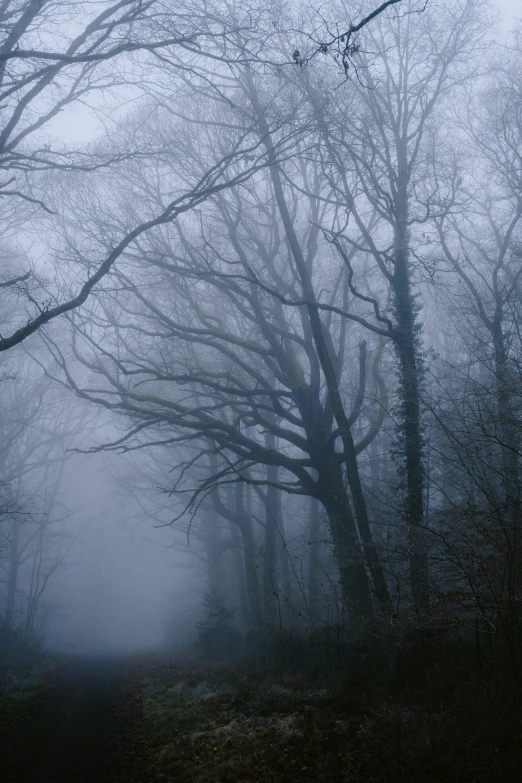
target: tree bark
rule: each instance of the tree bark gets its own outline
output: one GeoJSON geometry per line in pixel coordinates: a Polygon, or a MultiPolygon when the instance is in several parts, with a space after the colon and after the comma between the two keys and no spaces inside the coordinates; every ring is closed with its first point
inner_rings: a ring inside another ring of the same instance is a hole
{"type": "Polygon", "coordinates": [[[18,550],[21,521],[15,520],[12,525],[9,546],[9,566],[6,601],[6,607],[4,617],[4,632],[5,640],[8,642],[13,630],[14,622],[14,616],[20,564],[20,555],[18,550]]]}
{"type": "Polygon", "coordinates": [[[315,498],[310,498],[309,543],[308,586],[308,606],[311,623],[314,625],[320,621],[319,602],[320,568],[319,570],[320,544],[319,538],[320,532],[320,510],[319,501],[315,498]]]}
{"type": "MultiPolygon", "coordinates": [[[[278,537],[278,489],[267,484],[265,510],[265,528],[263,558],[263,600],[266,623],[272,624],[276,621],[278,590],[276,566],[276,544],[278,537]]],[[[266,469],[267,481],[277,482],[278,467],[269,465],[266,469]]],[[[275,448],[275,438],[267,433],[265,437],[265,444],[267,448],[275,448]]]]}
{"type": "Polygon", "coordinates": [[[223,560],[223,554],[221,550],[221,539],[220,532],[219,517],[216,511],[210,510],[206,512],[206,525],[208,532],[206,542],[206,560],[209,590],[214,591],[222,598],[226,597],[227,591],[227,583],[223,560]]]}
{"type": "Polygon", "coordinates": [[[339,570],[343,603],[351,616],[369,615],[372,611],[371,591],[355,520],[344,485],[340,466],[333,463],[328,464],[324,462],[318,472],[318,494],[327,514],[333,536],[335,554],[339,570]]]}
{"type": "Polygon", "coordinates": [[[406,509],[410,535],[410,573],[413,600],[416,611],[429,603],[428,559],[424,507],[423,445],[420,402],[421,368],[418,353],[418,327],[409,269],[408,204],[406,162],[401,162],[400,168],[398,194],[395,201],[396,221],[394,236],[394,272],[391,282],[393,291],[396,322],[394,343],[398,357],[401,395],[401,418],[406,478],[406,509]]]}
{"type": "Polygon", "coordinates": [[[229,521],[230,533],[232,545],[232,555],[236,577],[235,580],[237,592],[237,602],[239,613],[239,623],[242,631],[247,631],[251,624],[245,578],[245,562],[244,551],[238,527],[234,522],[229,521]]]}
{"type": "Polygon", "coordinates": [[[251,517],[246,512],[243,498],[244,486],[238,482],[233,493],[235,520],[240,532],[243,547],[246,587],[250,605],[250,614],[256,628],[262,627],[264,620],[264,616],[257,567],[256,549],[251,517]]]}
{"type": "Polygon", "coordinates": [[[291,566],[291,555],[288,548],[283,517],[281,511],[281,490],[277,492],[278,515],[278,543],[279,567],[282,601],[285,617],[290,623],[294,620],[293,601],[292,577],[291,566]]]}

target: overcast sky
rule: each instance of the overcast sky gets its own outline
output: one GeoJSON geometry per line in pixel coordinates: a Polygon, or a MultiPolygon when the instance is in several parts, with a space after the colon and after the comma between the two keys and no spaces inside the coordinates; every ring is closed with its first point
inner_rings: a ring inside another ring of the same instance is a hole
{"type": "Polygon", "coordinates": [[[522,16],[522,4],[521,0],[496,0],[498,5],[505,14],[509,15],[522,16]]]}
{"type": "Polygon", "coordinates": [[[507,30],[512,26],[515,20],[518,19],[522,20],[522,0],[494,0],[504,17],[504,24],[507,30]]]}

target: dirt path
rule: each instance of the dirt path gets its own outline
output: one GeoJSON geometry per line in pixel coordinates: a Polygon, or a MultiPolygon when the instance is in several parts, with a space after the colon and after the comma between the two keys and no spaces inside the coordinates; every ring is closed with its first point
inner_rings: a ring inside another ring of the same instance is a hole
{"type": "Polygon", "coordinates": [[[133,675],[136,671],[137,665],[121,659],[80,658],[71,661],[64,666],[55,684],[39,707],[9,738],[8,747],[2,747],[1,778],[4,783],[127,783],[152,783],[153,775],[147,772],[145,745],[140,717],[140,704],[133,675]]]}

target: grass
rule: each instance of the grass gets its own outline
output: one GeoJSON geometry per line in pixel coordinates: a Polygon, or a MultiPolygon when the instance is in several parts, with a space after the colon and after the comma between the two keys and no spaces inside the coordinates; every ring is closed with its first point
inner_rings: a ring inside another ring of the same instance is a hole
{"type": "Polygon", "coordinates": [[[55,668],[52,660],[42,657],[37,661],[31,661],[13,662],[0,666],[0,752],[2,747],[9,746],[12,736],[24,728],[26,722],[38,708],[52,686],[55,674],[55,668]]]}
{"type": "Polygon", "coordinates": [[[149,677],[143,685],[144,710],[154,763],[159,780],[181,783],[313,783],[332,783],[378,781],[417,783],[519,781],[522,761],[522,713],[520,701],[508,678],[492,677],[487,685],[467,669],[425,671],[422,676],[390,679],[345,677],[341,682],[311,684],[298,677],[268,678],[261,674],[234,669],[166,667],[149,677]]]}

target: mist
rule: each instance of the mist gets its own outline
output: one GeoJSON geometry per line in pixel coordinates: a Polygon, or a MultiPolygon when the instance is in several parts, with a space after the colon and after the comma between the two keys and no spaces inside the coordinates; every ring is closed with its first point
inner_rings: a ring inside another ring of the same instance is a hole
{"type": "Polygon", "coordinates": [[[74,779],[77,760],[82,780],[252,780],[414,780],[474,779],[517,779],[522,649],[522,16],[516,0],[340,0],[329,5],[138,0],[57,3],[9,0],[0,6],[0,238],[0,715],[5,715],[10,781],[74,779]],[[278,751],[264,747],[264,733],[277,736],[278,751]],[[492,760],[500,748],[506,753],[500,770],[492,760]],[[35,740],[34,764],[22,751],[35,740]],[[488,737],[488,725],[498,722],[499,737],[488,737]],[[383,758],[374,750],[383,735],[383,758]]]}

